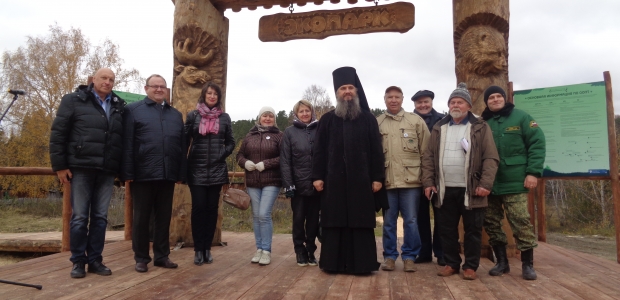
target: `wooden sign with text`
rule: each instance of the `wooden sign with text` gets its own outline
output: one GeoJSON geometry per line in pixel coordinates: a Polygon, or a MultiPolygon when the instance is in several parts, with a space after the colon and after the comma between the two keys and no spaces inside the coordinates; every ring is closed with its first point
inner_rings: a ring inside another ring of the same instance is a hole
{"type": "Polygon", "coordinates": [[[259,24],[259,39],[264,42],[275,41],[285,41],[297,39],[323,39],[329,36],[348,34],[362,34],[378,32],[406,32],[413,28],[415,19],[415,9],[413,3],[398,2],[393,4],[377,6],[353,8],[338,10],[324,10],[302,13],[282,13],[261,17],[259,24]]]}

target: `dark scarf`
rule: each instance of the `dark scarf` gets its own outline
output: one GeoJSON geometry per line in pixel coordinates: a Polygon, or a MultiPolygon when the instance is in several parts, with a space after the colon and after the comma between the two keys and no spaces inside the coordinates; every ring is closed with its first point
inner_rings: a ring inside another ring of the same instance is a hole
{"type": "Polygon", "coordinates": [[[509,116],[514,108],[514,104],[510,103],[506,103],[503,108],[496,112],[492,112],[487,106],[481,115],[484,121],[489,120],[489,119],[494,117],[495,116],[509,116]]]}
{"type": "Polygon", "coordinates": [[[416,110],[414,110],[414,114],[415,113],[421,117],[425,122],[429,130],[430,131],[435,124],[444,117],[444,115],[437,112],[433,108],[429,113],[425,114],[423,114],[416,110]]]}

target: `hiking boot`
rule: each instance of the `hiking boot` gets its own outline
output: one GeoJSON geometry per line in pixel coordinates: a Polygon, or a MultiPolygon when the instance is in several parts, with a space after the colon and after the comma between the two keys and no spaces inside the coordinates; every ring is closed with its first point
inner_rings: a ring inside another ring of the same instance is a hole
{"type": "Polygon", "coordinates": [[[465,269],[463,275],[463,279],[468,280],[473,280],[477,279],[476,271],[475,271],[472,269],[465,269]]]}
{"type": "Polygon", "coordinates": [[[533,249],[528,249],[530,250],[523,251],[521,252],[522,270],[522,277],[526,280],[536,280],[537,276],[533,267],[533,249]]]}
{"type": "Polygon", "coordinates": [[[317,266],[318,264],[318,262],[315,257],[314,253],[309,253],[308,262],[309,265],[312,266],[317,266]]]}
{"type": "Polygon", "coordinates": [[[112,274],[111,270],[104,265],[100,262],[94,262],[89,264],[88,265],[88,272],[91,273],[96,273],[97,275],[108,276],[112,274]]]}
{"type": "Polygon", "coordinates": [[[393,271],[395,268],[395,260],[391,258],[386,258],[384,262],[381,267],[382,270],[387,271],[393,271]]]}
{"type": "Polygon", "coordinates": [[[259,263],[259,261],[261,258],[262,254],[262,250],[260,249],[258,249],[251,260],[251,263],[259,263]]]}
{"type": "Polygon", "coordinates": [[[296,255],[297,265],[300,266],[307,266],[308,264],[308,259],[307,254],[303,253],[297,253],[296,255]]]}
{"type": "Polygon", "coordinates": [[[414,264],[415,266],[415,264],[414,260],[410,259],[407,259],[403,260],[404,264],[404,271],[407,272],[415,272],[416,270],[414,264]]]}
{"type": "Polygon", "coordinates": [[[84,278],[86,275],[84,262],[77,262],[73,264],[72,271],[70,272],[71,278],[84,278]]]}
{"type": "Polygon", "coordinates": [[[267,251],[263,250],[262,253],[261,257],[259,261],[259,265],[263,265],[262,266],[270,264],[271,260],[271,256],[270,251],[267,251]]]}
{"type": "Polygon", "coordinates": [[[494,246],[492,247],[496,258],[496,264],[493,268],[489,270],[489,275],[494,276],[498,276],[504,274],[509,273],[510,271],[507,255],[506,251],[506,247],[507,246],[504,245],[500,246],[494,246]]]}
{"type": "Polygon", "coordinates": [[[454,274],[458,274],[459,272],[459,270],[458,269],[454,269],[451,267],[447,265],[436,274],[439,276],[445,277],[450,276],[454,274]]]}
{"type": "Polygon", "coordinates": [[[446,266],[446,263],[444,257],[443,259],[443,255],[442,257],[437,257],[437,264],[440,266],[446,266]]]}

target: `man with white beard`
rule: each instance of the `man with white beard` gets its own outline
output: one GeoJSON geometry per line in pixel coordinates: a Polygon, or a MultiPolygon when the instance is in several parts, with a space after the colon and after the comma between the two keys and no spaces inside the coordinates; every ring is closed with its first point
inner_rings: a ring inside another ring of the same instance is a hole
{"type": "Polygon", "coordinates": [[[465,261],[462,267],[464,273],[463,278],[467,280],[477,279],[476,272],[479,265],[481,248],[481,236],[485,210],[488,204],[487,197],[492,189],[495,176],[498,167],[499,159],[490,127],[485,121],[471,113],[472,101],[465,83],[459,83],[458,87],[451,94],[448,103],[450,116],[442,119],[432,128],[430,142],[422,160],[422,181],[426,197],[431,199],[434,193],[438,195],[433,201],[440,219],[440,235],[446,266],[438,272],[438,276],[448,276],[459,273],[462,261],[459,252],[460,247],[458,229],[459,219],[463,217],[464,237],[464,251],[465,261]]]}
{"type": "Polygon", "coordinates": [[[378,123],[370,111],[363,88],[354,68],[342,67],[332,72],[337,101],[336,109],[325,114],[320,119],[313,148],[313,163],[312,178],[315,189],[321,193],[321,216],[322,242],[319,266],[323,271],[354,274],[365,274],[379,269],[374,232],[376,221],[375,212],[382,208],[387,210],[387,193],[382,188],[385,176],[384,157],[378,123]]]}

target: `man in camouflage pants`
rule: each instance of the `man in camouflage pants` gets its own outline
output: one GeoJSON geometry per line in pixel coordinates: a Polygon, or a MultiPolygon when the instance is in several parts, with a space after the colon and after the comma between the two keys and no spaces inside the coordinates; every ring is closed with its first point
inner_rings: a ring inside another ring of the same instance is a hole
{"type": "Polygon", "coordinates": [[[493,136],[500,158],[500,162],[491,194],[488,198],[488,206],[484,222],[484,227],[489,236],[489,242],[493,249],[497,259],[497,264],[488,272],[492,276],[498,276],[510,272],[506,252],[507,239],[502,227],[502,221],[505,211],[507,219],[512,229],[516,242],[517,249],[521,251],[522,269],[522,277],[527,280],[535,280],[537,276],[533,267],[533,250],[537,245],[528,210],[527,196],[528,190],[537,187],[537,177],[542,176],[545,153],[545,138],[543,133],[531,116],[525,112],[514,108],[513,103],[507,103],[505,91],[501,88],[496,86],[491,86],[484,92],[484,100],[487,107],[481,117],[488,123],[493,132],[493,136]]]}

